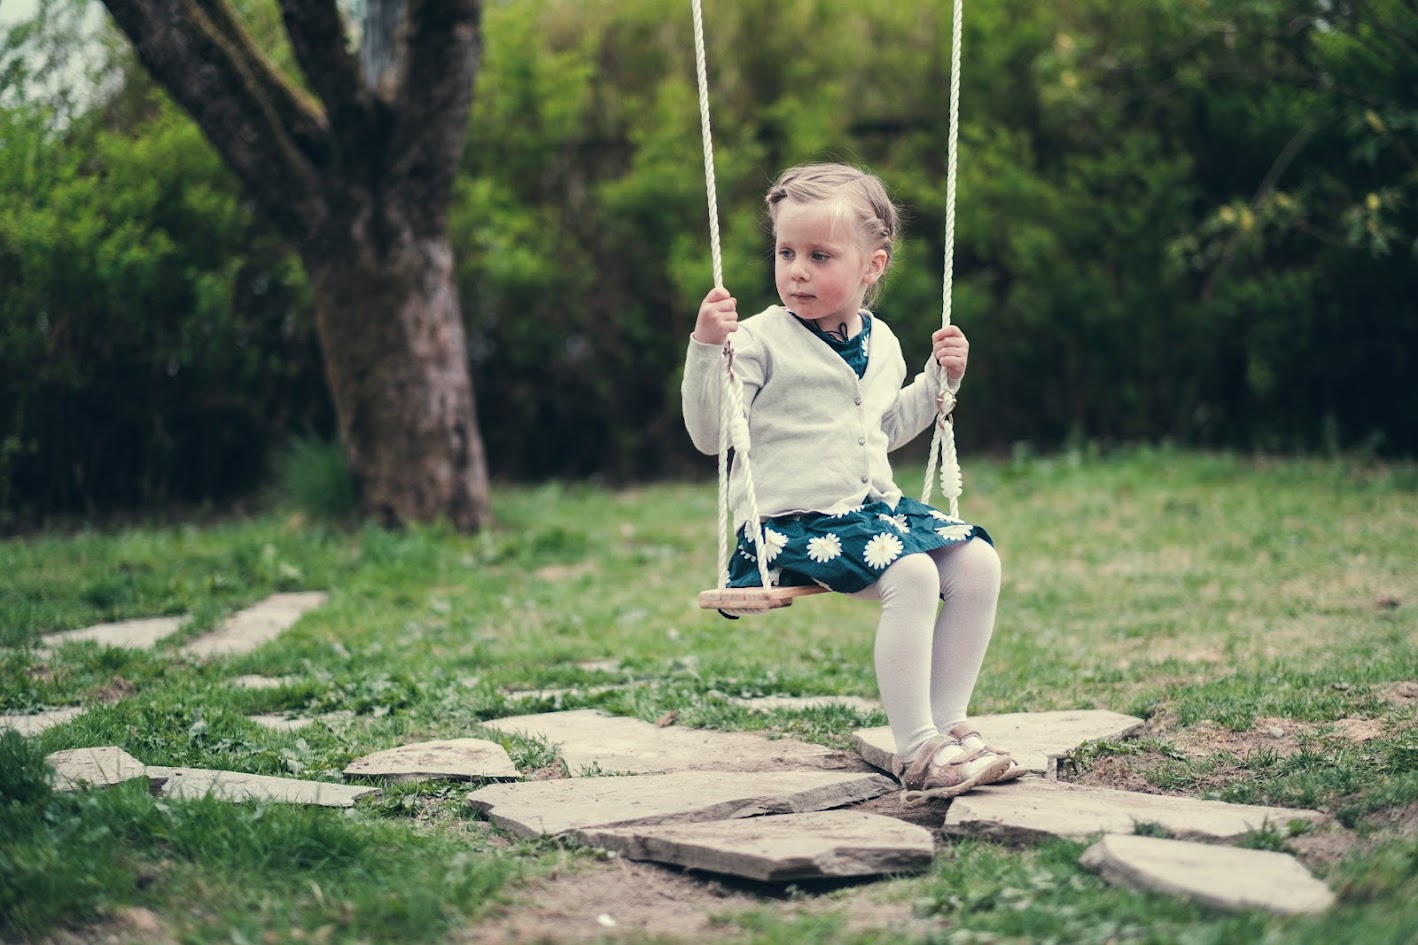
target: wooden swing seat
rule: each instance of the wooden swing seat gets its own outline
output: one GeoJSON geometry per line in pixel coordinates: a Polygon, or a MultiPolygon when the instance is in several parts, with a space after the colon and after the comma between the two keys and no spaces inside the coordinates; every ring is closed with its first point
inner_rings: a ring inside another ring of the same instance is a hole
{"type": "Polygon", "coordinates": [[[699,595],[699,606],[704,609],[738,612],[761,612],[790,606],[795,598],[827,592],[826,588],[814,584],[809,586],[724,588],[702,591],[699,595]]]}

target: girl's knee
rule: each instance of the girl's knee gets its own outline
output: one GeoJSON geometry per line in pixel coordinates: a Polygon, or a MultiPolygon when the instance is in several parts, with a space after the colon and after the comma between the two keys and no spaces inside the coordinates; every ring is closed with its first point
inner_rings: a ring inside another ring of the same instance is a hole
{"type": "Polygon", "coordinates": [[[941,592],[946,593],[967,587],[980,589],[997,593],[1001,583],[1002,568],[999,556],[993,545],[979,538],[973,538],[964,544],[942,549],[935,561],[938,567],[941,592]]]}
{"type": "Polygon", "coordinates": [[[922,598],[934,601],[936,594],[937,571],[930,558],[923,554],[909,554],[892,563],[883,573],[877,584],[883,603],[888,603],[893,598],[922,598]]]}

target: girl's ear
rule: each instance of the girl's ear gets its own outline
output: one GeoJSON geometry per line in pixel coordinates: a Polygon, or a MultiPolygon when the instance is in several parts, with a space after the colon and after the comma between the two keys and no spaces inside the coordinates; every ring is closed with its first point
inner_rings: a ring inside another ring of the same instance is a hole
{"type": "Polygon", "coordinates": [[[874,284],[884,275],[889,259],[886,250],[878,248],[868,257],[866,269],[863,277],[865,284],[870,285],[874,284]]]}

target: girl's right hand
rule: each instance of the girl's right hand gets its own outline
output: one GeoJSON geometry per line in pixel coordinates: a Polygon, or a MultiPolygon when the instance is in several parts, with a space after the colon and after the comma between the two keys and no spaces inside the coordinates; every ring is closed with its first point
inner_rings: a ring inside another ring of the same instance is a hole
{"type": "Polygon", "coordinates": [[[722,345],[729,335],[738,329],[738,318],[736,308],[736,301],[724,287],[716,287],[708,293],[701,304],[692,336],[701,343],[715,346],[722,345]]]}

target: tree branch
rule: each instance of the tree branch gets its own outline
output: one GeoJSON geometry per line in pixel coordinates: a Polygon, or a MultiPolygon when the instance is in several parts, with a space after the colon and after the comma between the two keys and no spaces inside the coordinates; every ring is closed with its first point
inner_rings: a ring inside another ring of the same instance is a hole
{"type": "Polygon", "coordinates": [[[310,86],[324,103],[333,131],[337,137],[362,136],[369,123],[370,97],[365,91],[357,59],[347,49],[344,22],[334,0],[280,0],[282,17],[294,51],[310,86]]]}
{"type": "Polygon", "coordinates": [[[323,215],[323,203],[311,161],[328,151],[329,139],[323,115],[310,99],[285,81],[255,46],[224,0],[103,0],[116,23],[130,39],[141,63],[194,120],[246,187],[262,211],[286,237],[298,243],[307,238],[323,215]]]}
{"type": "Polygon", "coordinates": [[[406,46],[398,60],[400,72],[394,90],[393,129],[390,145],[391,173],[413,186],[413,198],[408,205],[410,223],[421,233],[440,233],[444,229],[448,204],[464,145],[475,76],[481,53],[481,0],[409,0],[405,9],[406,46]]]}

